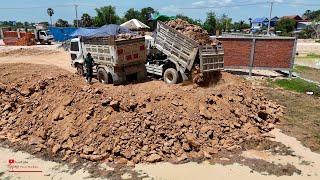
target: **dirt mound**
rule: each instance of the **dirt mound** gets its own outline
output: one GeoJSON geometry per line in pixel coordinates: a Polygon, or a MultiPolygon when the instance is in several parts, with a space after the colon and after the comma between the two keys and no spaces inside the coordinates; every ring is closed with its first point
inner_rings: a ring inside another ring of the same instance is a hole
{"type": "Polygon", "coordinates": [[[91,86],[85,85],[82,78],[61,71],[50,66],[23,65],[11,67],[1,65],[0,75],[7,77],[1,79],[0,90],[1,97],[0,102],[1,119],[0,124],[0,138],[8,139],[12,142],[31,145],[35,152],[46,151],[51,155],[58,154],[64,156],[63,160],[73,160],[73,157],[97,161],[106,159],[117,164],[132,166],[136,163],[165,161],[178,162],[188,159],[197,159],[210,158],[223,149],[231,151],[242,148],[243,143],[250,140],[262,140],[274,126],[282,112],[281,107],[267,100],[259,91],[252,89],[250,85],[242,79],[223,72],[220,84],[213,88],[201,88],[195,89],[191,86],[167,85],[160,81],[154,81],[115,87],[97,83],[91,86]],[[48,71],[60,74],[55,76],[47,75],[48,71]],[[25,72],[25,68],[30,70],[25,72]]]}
{"type": "Polygon", "coordinates": [[[210,44],[215,45],[215,43],[209,36],[208,32],[205,30],[204,30],[199,26],[188,23],[188,22],[178,18],[179,19],[173,20],[169,20],[171,21],[166,22],[166,26],[167,25],[175,29],[181,33],[187,36],[196,41],[201,45],[203,45],[210,44]]]}
{"type": "Polygon", "coordinates": [[[36,48],[21,48],[19,49],[13,50],[2,52],[0,52],[0,57],[14,56],[16,57],[25,56],[48,55],[52,54],[59,53],[59,51],[51,50],[47,50],[36,48]]]}

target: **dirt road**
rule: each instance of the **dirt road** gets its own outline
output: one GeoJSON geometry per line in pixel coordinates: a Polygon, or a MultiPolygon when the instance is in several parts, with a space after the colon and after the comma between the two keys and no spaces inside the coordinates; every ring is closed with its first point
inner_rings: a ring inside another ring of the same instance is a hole
{"type": "MultiPolygon", "coordinates": [[[[210,179],[218,178],[223,179],[318,179],[320,174],[320,155],[312,152],[295,139],[281,133],[278,129],[274,129],[269,136],[275,136],[269,140],[266,139],[258,143],[244,145],[244,151],[237,151],[233,152],[223,151],[211,159],[205,161],[189,162],[182,164],[161,163],[151,164],[139,163],[134,168],[128,167],[124,167],[120,168],[107,161],[100,162],[96,162],[81,160],[70,161],[66,162],[61,160],[63,157],[45,153],[37,153],[27,143],[24,147],[18,143],[8,142],[4,136],[1,136],[1,146],[0,150],[3,154],[0,158],[0,179],[96,179],[106,178],[111,179],[210,179]],[[27,170],[42,171],[40,172],[9,172],[11,166],[8,160],[14,160],[16,164],[27,170]]],[[[24,50],[12,51],[17,48],[0,47],[0,63],[7,63],[0,67],[12,71],[8,73],[5,72],[4,81],[8,83],[17,82],[13,77],[19,77],[18,81],[22,83],[31,83],[30,79],[21,77],[18,75],[12,77],[12,74],[19,73],[23,67],[15,65],[18,63],[27,63],[53,65],[53,67],[47,66],[31,66],[25,65],[28,71],[27,74],[36,81],[46,78],[61,78],[74,74],[74,69],[70,67],[69,54],[62,51],[57,50],[52,46],[40,46],[41,50],[36,49],[28,50],[24,50]],[[68,71],[59,70],[60,67],[68,71]],[[42,74],[44,70],[47,74],[42,74]]],[[[106,87],[106,89],[114,91],[119,89],[125,94],[133,95],[131,90],[139,87],[139,85],[129,85],[128,87],[124,86],[118,87],[106,87]],[[129,86],[130,92],[126,90],[129,86]]],[[[160,89],[165,90],[172,89],[160,81],[158,82],[144,82],[149,86],[158,87],[153,90],[153,93],[160,89]]],[[[63,87],[68,91],[67,80],[65,84],[61,84],[61,88],[57,88],[57,95],[59,98],[59,93],[63,93],[63,87]]],[[[0,135],[4,132],[13,128],[12,126],[5,129],[0,129],[0,135]]],[[[184,91],[188,92],[188,87],[181,87],[177,86],[176,88],[180,88],[184,91]]],[[[79,80],[80,86],[84,88],[87,86],[79,80]]],[[[81,91],[81,88],[73,91],[81,91]]],[[[204,94],[209,90],[203,90],[204,94]]],[[[37,143],[32,140],[32,144],[37,143]]],[[[74,78],[78,80],[79,76],[74,78]]]]}

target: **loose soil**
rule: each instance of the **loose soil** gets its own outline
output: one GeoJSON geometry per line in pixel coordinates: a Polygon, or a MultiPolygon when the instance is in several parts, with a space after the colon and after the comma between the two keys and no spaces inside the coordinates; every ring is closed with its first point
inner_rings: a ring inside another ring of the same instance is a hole
{"type": "Polygon", "coordinates": [[[9,57],[7,56],[13,57],[30,56],[48,55],[55,54],[59,53],[59,51],[53,50],[44,49],[34,48],[22,48],[18,49],[12,50],[1,52],[0,53],[0,57],[9,57]]]}
{"type": "Polygon", "coordinates": [[[167,85],[160,81],[143,82],[116,87],[97,83],[91,86],[85,85],[82,78],[55,67],[42,65],[20,64],[1,64],[0,68],[1,80],[1,98],[0,102],[1,116],[0,126],[2,139],[7,139],[15,144],[28,145],[37,152],[47,152],[49,156],[62,155],[64,160],[70,161],[74,158],[79,158],[95,161],[106,160],[121,165],[134,166],[135,163],[166,161],[177,163],[186,159],[196,160],[210,158],[222,150],[234,151],[242,148],[245,142],[254,140],[260,141],[269,136],[268,132],[273,129],[282,114],[282,108],[266,99],[258,90],[252,89],[250,84],[238,77],[227,73],[221,74],[221,82],[214,87],[193,89],[193,86],[167,85]]]}

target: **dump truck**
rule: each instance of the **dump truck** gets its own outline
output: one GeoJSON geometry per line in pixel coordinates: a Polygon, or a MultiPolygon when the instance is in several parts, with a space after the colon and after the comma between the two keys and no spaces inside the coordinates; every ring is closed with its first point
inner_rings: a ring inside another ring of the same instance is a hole
{"type": "Polygon", "coordinates": [[[146,38],[146,44],[148,51],[146,66],[147,72],[154,75],[162,76],[164,81],[169,84],[175,84],[182,81],[186,81],[192,79],[194,82],[195,78],[193,72],[198,71],[203,76],[212,72],[220,71],[224,69],[224,50],[221,43],[217,43],[215,46],[211,45],[200,45],[195,41],[162,22],[157,22],[157,28],[152,38],[146,38]]]}
{"type": "Polygon", "coordinates": [[[145,66],[146,54],[145,41],[144,37],[140,37],[129,39],[118,39],[114,36],[108,36],[110,37],[87,38],[83,37],[71,39],[71,44],[70,51],[72,62],[71,60],[71,65],[77,69],[78,74],[83,75],[85,74],[85,68],[84,59],[89,51],[94,59],[95,65],[93,71],[93,75],[96,75],[100,83],[107,84],[111,84],[118,85],[123,84],[128,79],[126,78],[135,79],[139,81],[145,79],[147,75],[145,66]]]}
{"type": "Polygon", "coordinates": [[[47,29],[37,29],[33,31],[34,35],[34,38],[36,42],[40,42],[40,44],[45,45],[43,44],[47,44],[50,45],[54,40],[53,34],[52,36],[47,29]]]}

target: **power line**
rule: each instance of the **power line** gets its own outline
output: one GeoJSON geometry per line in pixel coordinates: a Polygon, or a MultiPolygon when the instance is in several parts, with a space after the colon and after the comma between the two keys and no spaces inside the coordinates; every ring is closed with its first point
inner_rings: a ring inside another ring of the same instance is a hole
{"type": "MultiPolygon", "coordinates": [[[[219,6],[215,6],[197,7],[174,7],[174,9],[184,10],[189,9],[214,9],[221,8],[234,7],[253,6],[258,5],[269,4],[272,2],[275,4],[285,5],[302,6],[320,6],[320,4],[316,4],[300,3],[288,3],[282,2],[268,1],[264,1],[266,2],[256,3],[237,4],[219,6]]],[[[48,8],[48,6],[32,6],[30,7],[0,7],[1,10],[5,10],[24,9],[31,9],[44,8],[48,8]]],[[[68,7],[74,7],[74,4],[66,4],[64,5],[56,5],[50,6],[51,8],[68,7]]],[[[85,4],[78,4],[78,6],[91,7],[102,7],[98,5],[85,4]]],[[[168,10],[168,8],[161,8],[157,10],[168,10]]],[[[143,9],[141,8],[134,8],[137,9],[143,9]]]]}
{"type": "MultiPolygon", "coordinates": [[[[0,7],[0,9],[4,10],[8,10],[21,9],[35,9],[44,8],[48,8],[48,6],[35,6],[31,7],[0,7]]],[[[75,5],[57,5],[53,6],[49,6],[52,8],[65,7],[72,7],[75,5]]]]}

